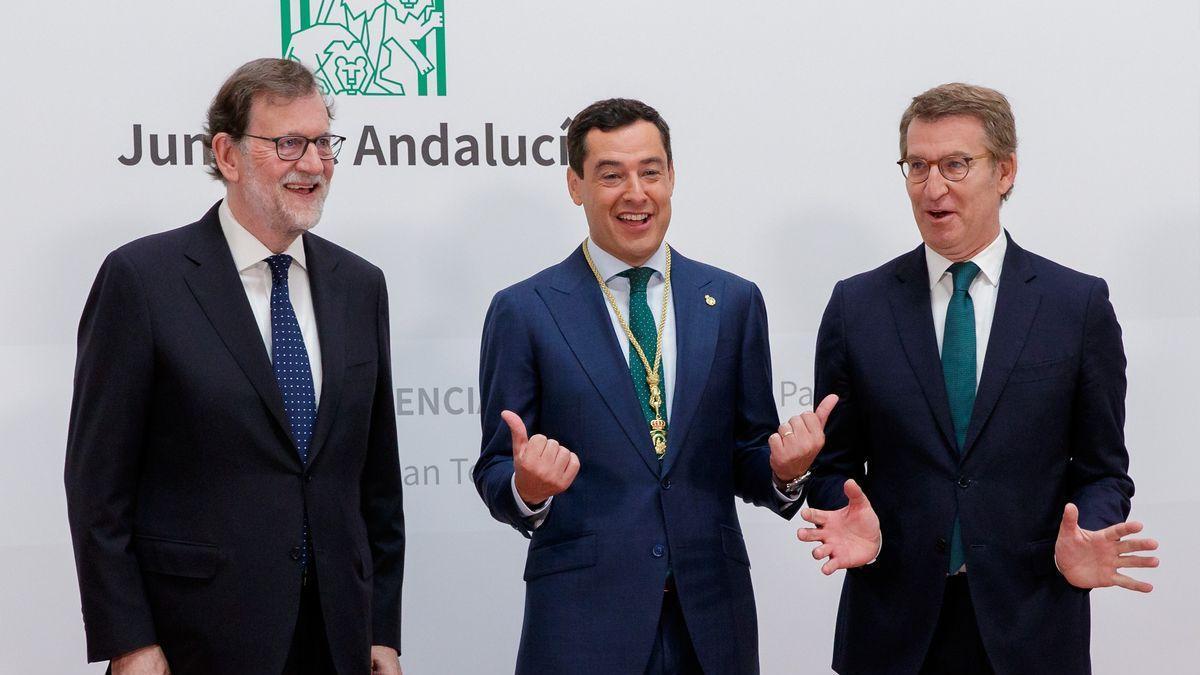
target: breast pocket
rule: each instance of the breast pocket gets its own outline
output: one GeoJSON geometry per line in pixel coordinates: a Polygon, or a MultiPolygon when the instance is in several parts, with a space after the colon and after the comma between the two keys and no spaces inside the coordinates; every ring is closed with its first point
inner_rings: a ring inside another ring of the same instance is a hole
{"type": "Polygon", "coordinates": [[[375,355],[354,357],[352,354],[347,362],[345,382],[366,381],[375,380],[377,376],[378,363],[375,355]]]}
{"type": "Polygon", "coordinates": [[[1060,377],[1072,377],[1076,369],[1076,361],[1073,355],[1064,357],[1028,363],[1017,363],[1011,372],[1008,380],[1009,384],[1035,382],[1060,377]]]}

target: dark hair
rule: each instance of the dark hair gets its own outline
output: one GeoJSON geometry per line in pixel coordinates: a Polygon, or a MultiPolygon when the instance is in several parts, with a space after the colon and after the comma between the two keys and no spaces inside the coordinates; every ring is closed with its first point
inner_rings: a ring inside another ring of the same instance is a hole
{"type": "Polygon", "coordinates": [[[587,152],[586,137],[590,130],[595,129],[606,131],[627,126],[638,121],[646,121],[654,124],[659,131],[666,152],[668,165],[672,164],[672,156],[669,127],[658,111],[641,101],[621,98],[612,98],[595,102],[585,108],[574,117],[567,131],[567,139],[569,166],[578,176],[583,177],[583,167],[587,152]]]}
{"type": "MultiPolygon", "coordinates": [[[[261,58],[245,63],[234,71],[222,85],[208,108],[205,130],[205,148],[211,153],[212,137],[219,133],[226,133],[236,140],[241,140],[249,124],[252,104],[259,97],[266,96],[273,100],[287,102],[320,92],[316,79],[309,69],[297,61],[277,58],[261,58]]],[[[208,168],[213,177],[225,181],[215,163],[208,168]]],[[[326,101],[326,110],[332,120],[333,114],[331,105],[326,101]]]]}

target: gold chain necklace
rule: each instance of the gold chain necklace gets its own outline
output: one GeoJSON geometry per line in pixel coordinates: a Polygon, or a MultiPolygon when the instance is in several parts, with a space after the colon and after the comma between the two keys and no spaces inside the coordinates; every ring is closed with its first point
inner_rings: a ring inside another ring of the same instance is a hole
{"type": "Polygon", "coordinates": [[[649,404],[654,412],[655,418],[649,422],[651,438],[656,455],[661,460],[667,451],[667,426],[661,411],[663,403],[659,389],[660,379],[658,373],[662,358],[663,336],[667,315],[671,286],[671,250],[668,244],[665,248],[665,258],[664,291],[660,318],[657,328],[655,358],[652,366],[643,349],[626,322],[610,289],[598,270],[590,254],[588,242],[585,238],[582,248],[585,258],[602,291],[614,312],[620,326],[643,364],[646,374],[646,380],[650,393],[649,404]]]}

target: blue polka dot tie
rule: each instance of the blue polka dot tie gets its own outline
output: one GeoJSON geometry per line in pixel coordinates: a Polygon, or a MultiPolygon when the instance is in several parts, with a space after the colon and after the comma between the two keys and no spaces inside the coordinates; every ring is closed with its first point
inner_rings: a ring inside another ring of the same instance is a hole
{"type": "MultiPolygon", "coordinates": [[[[292,257],[285,254],[277,254],[266,259],[272,275],[271,309],[272,365],[282,396],[284,407],[301,462],[307,465],[309,448],[316,416],[316,400],[310,362],[289,293],[288,275],[292,257]]],[[[306,568],[309,555],[307,517],[305,513],[298,561],[302,569],[306,568]]]]}

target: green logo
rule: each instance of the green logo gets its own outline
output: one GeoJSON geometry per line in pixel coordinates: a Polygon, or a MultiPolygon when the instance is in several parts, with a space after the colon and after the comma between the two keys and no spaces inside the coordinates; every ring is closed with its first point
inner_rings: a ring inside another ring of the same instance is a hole
{"type": "Polygon", "coordinates": [[[444,0],[281,0],[282,56],[304,63],[314,71],[324,94],[400,96],[446,95],[444,0]]]}

